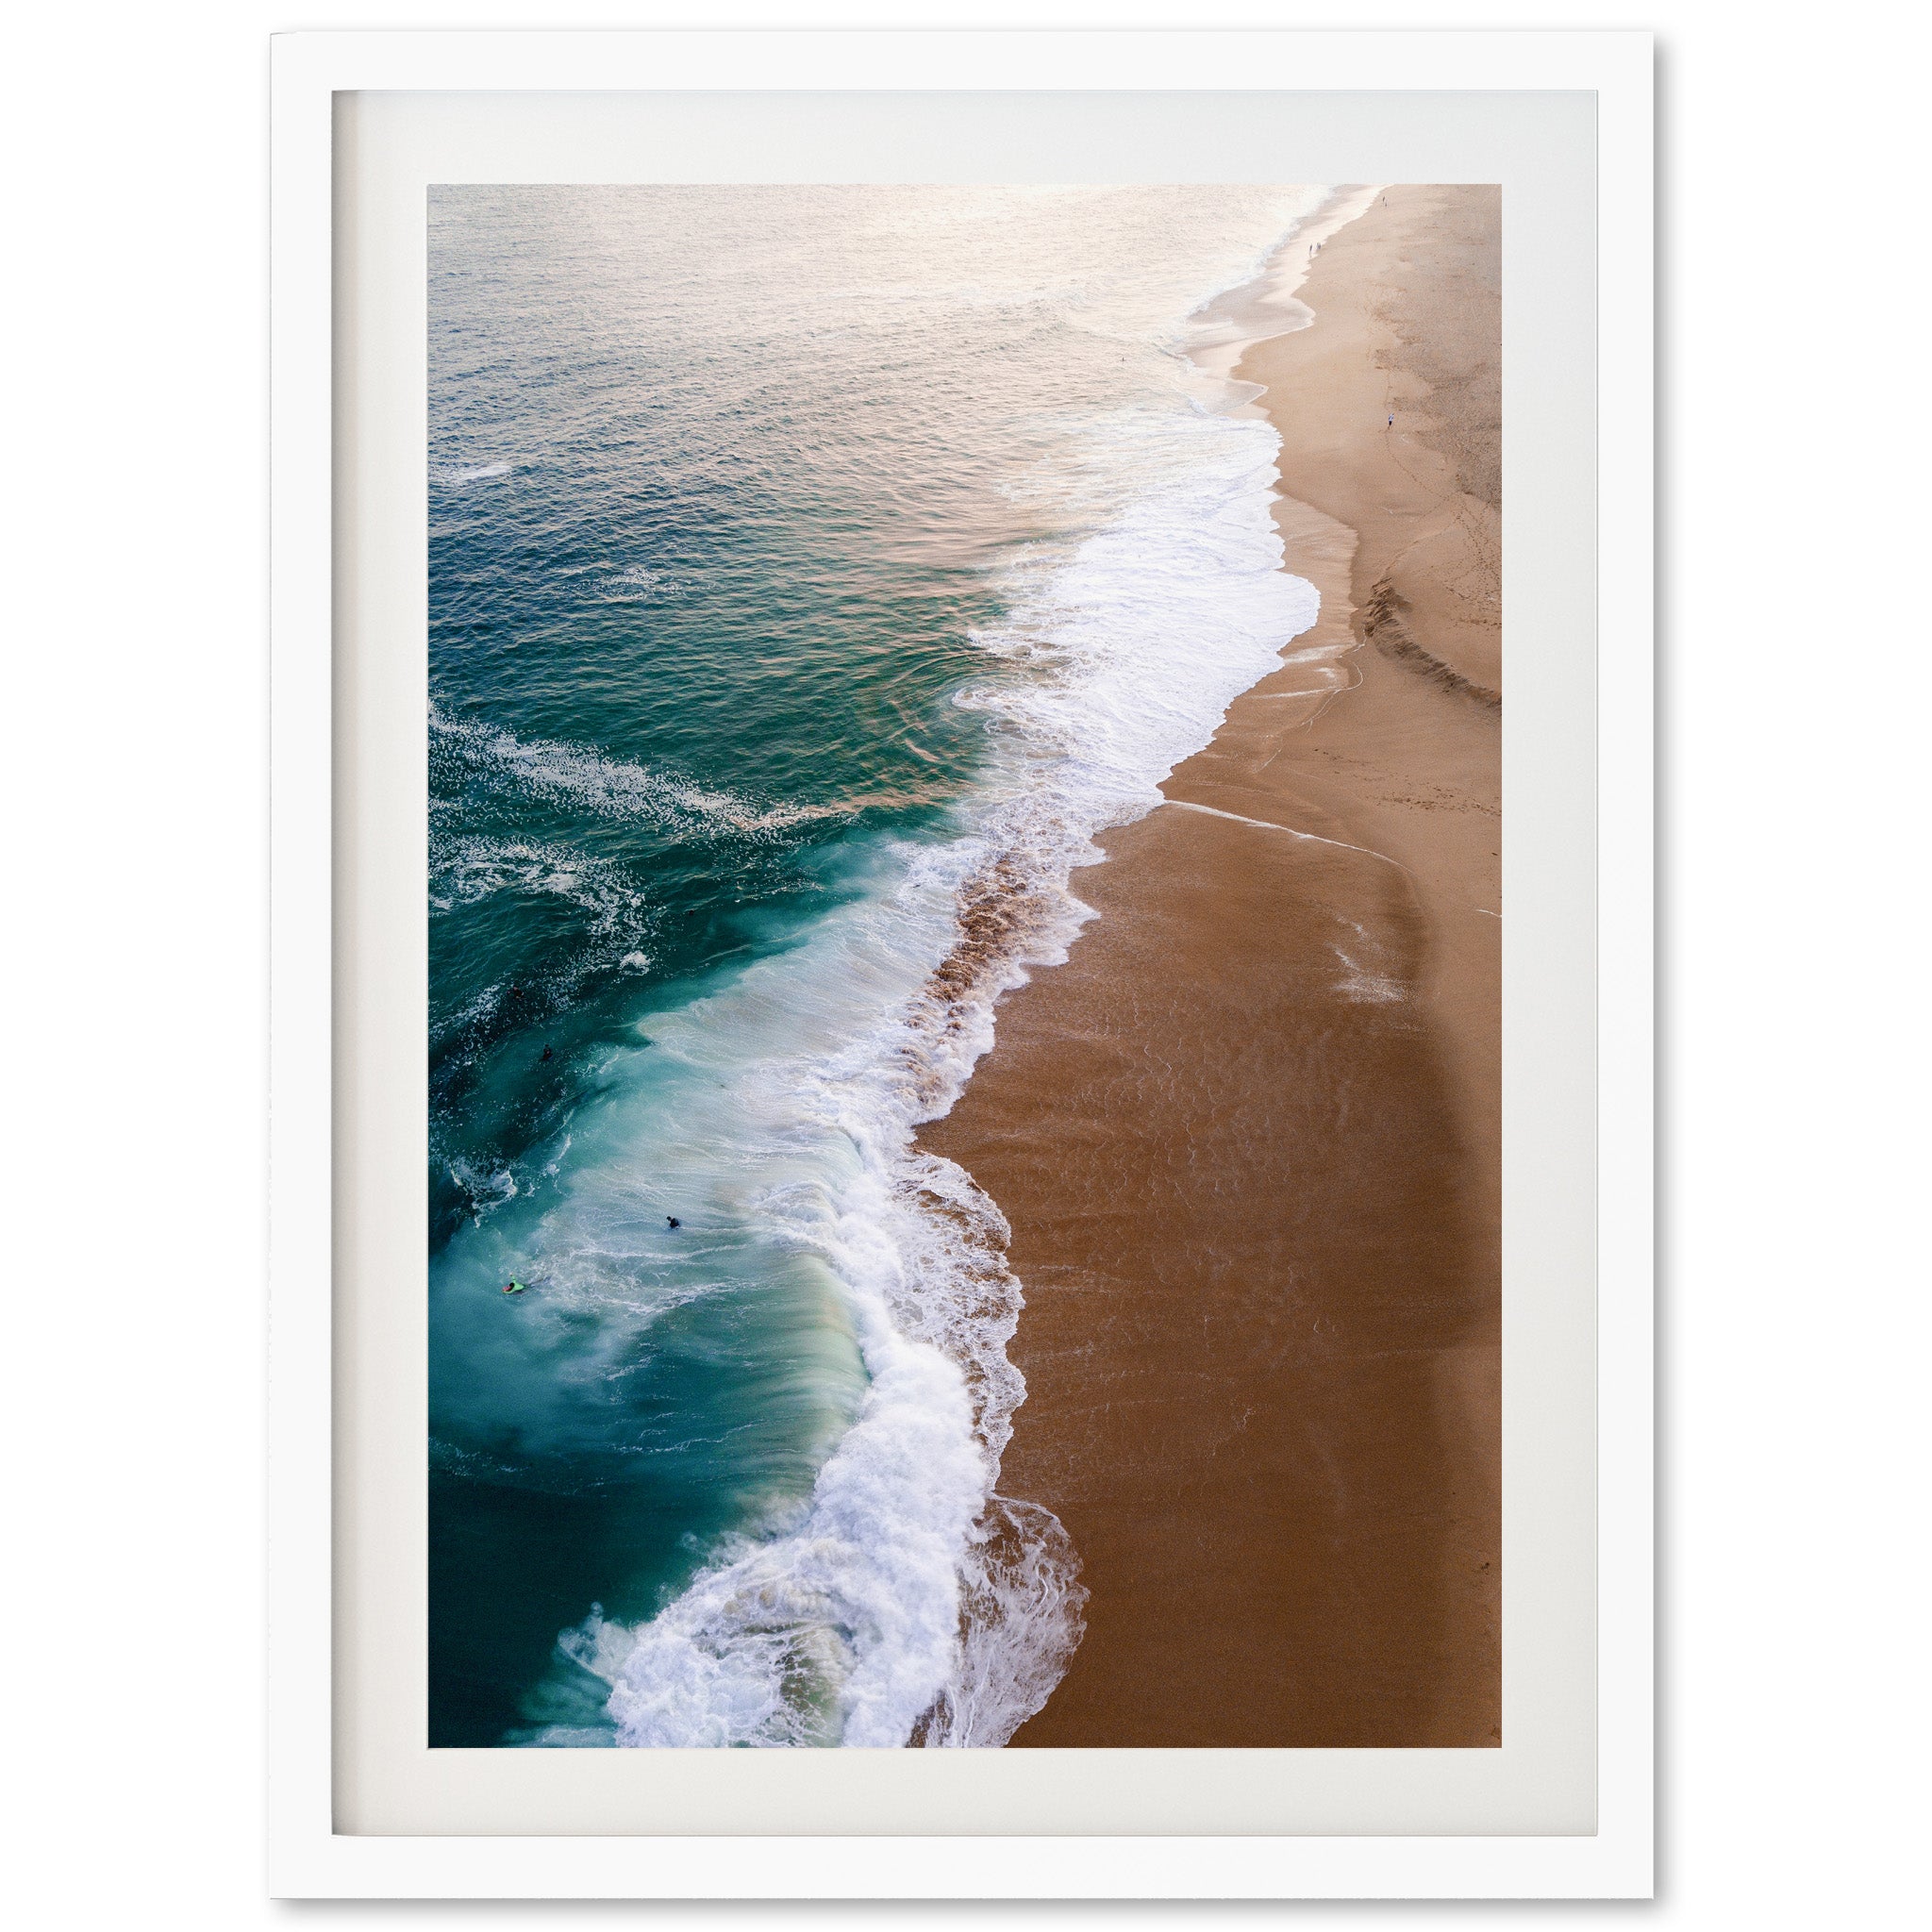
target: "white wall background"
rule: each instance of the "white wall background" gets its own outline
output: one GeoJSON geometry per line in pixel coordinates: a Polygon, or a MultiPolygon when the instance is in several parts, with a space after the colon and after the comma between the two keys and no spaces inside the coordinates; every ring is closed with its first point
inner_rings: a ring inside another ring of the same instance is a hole
{"type": "MultiPolygon", "coordinates": [[[[9,30],[5,144],[7,428],[0,443],[8,1543],[2,1899],[29,1925],[254,1927],[295,1909],[264,1899],[261,1852],[262,1291],[266,1025],[266,34],[288,25],[1372,25],[1351,9],[1208,4],[621,6],[221,1],[38,9],[9,30]]],[[[1922,1835],[1925,1741],[1924,68],[1917,14],[1849,0],[1833,8],[1419,1],[1386,25],[1654,26],[1661,34],[1665,960],[1662,1904],[1652,1910],[1692,1927],[1900,1924],[1913,1913],[1907,1834],[1922,1835]]],[[[557,1920],[623,1907],[303,1907],[368,1924],[557,1920]]],[[[1461,1907],[1515,1925],[1571,1916],[1557,1907],[1461,1907]]],[[[1396,1916],[1402,1907],[1305,1907],[1304,1923],[1396,1916]]],[[[1207,1907],[1060,1907],[1195,1920],[1207,1907]]]]}

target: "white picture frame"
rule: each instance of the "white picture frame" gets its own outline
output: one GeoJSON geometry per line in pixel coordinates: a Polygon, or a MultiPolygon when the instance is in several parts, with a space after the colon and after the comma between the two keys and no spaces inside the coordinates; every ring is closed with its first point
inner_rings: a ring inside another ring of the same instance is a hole
{"type": "Polygon", "coordinates": [[[274,1110],[271,1317],[271,1889],[281,1897],[1648,1897],[1652,1874],[1652,42],[1646,33],[317,33],[278,36],[274,53],[274,1110]],[[358,1835],[335,1829],[332,837],[334,601],[335,96],[347,92],[881,90],[1590,92],[1597,97],[1598,632],[1617,643],[1618,676],[1598,682],[1597,997],[1597,1830],[1537,1835],[999,1836],[964,1870],[923,1835],[766,1837],[736,1832],[728,1859],[712,1835],[358,1835]]]}

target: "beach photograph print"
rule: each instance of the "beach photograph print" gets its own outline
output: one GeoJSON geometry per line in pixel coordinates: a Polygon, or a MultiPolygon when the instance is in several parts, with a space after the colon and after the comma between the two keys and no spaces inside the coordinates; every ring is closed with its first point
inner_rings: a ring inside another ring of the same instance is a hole
{"type": "Polygon", "coordinates": [[[428,196],[428,1712],[431,1747],[1497,1747],[1500,1735],[1501,192],[1491,185],[445,186],[428,196]]]}

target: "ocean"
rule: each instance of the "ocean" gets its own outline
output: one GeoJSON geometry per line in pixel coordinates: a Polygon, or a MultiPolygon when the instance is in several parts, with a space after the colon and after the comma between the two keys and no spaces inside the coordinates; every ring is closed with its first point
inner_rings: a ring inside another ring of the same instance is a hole
{"type": "Polygon", "coordinates": [[[1053,1690],[1083,1628],[1077,1553],[1048,1511],[999,1491],[999,1458],[1024,1387],[1005,1355],[1022,1303],[998,1205],[914,1136],[950,1107],[991,1041],[998,995],[1064,955],[1087,913],[1068,887],[1096,831],[1133,820],[1316,612],[1270,521],[1277,436],[1216,366],[1211,303],[1255,279],[1330,197],[1324,188],[439,187],[429,200],[430,1743],[435,1746],[1002,1745],[1053,1690]]]}

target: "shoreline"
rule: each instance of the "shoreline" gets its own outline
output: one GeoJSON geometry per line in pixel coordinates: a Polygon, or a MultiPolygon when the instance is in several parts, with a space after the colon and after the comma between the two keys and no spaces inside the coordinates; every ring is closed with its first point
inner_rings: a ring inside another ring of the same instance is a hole
{"type": "Polygon", "coordinates": [[[1288,569],[1322,592],[1321,616],[1163,786],[1169,804],[1101,839],[1108,861],[1076,874],[1075,891],[1099,912],[1060,964],[1001,1001],[998,1041],[948,1116],[921,1130],[921,1144],[963,1165],[1007,1214],[1026,1306],[1009,1353],[1028,1382],[1000,1485],[1057,1513],[1083,1558],[1089,1631],[1064,1678],[1015,1745],[1480,1745],[1499,1742],[1499,641],[1493,380],[1497,317],[1494,191],[1394,187],[1333,226],[1283,289],[1234,291],[1223,312],[1251,325],[1232,372],[1282,436],[1275,516],[1288,569]],[[1315,318],[1256,341],[1253,322],[1300,309],[1315,318]]]}

